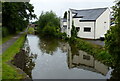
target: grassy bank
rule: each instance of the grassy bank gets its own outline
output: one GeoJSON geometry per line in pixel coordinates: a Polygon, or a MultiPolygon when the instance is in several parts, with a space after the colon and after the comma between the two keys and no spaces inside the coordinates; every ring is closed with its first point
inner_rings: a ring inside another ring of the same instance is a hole
{"type": "Polygon", "coordinates": [[[75,38],[77,39],[73,39],[71,40],[70,38],[70,43],[74,44],[72,43],[74,43],[75,47],[76,47],[80,50],[82,50],[88,53],[89,54],[93,55],[95,58],[96,59],[104,63],[104,64],[108,64],[108,66],[111,62],[112,64],[112,59],[111,61],[112,57],[104,47],[97,45],[91,43],[83,40],[79,38],[75,38]]]}
{"type": "Polygon", "coordinates": [[[13,59],[14,55],[15,57],[15,54],[19,52],[21,47],[23,46],[25,38],[25,34],[23,35],[11,46],[2,54],[2,69],[3,67],[2,72],[2,79],[20,79],[24,78],[23,74],[20,74],[18,69],[9,62],[13,59]]]}

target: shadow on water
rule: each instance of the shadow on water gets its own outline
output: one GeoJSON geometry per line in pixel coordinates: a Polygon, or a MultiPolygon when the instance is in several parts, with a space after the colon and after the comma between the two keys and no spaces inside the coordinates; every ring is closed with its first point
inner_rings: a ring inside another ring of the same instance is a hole
{"type": "Polygon", "coordinates": [[[33,35],[28,35],[24,44],[24,46],[22,50],[18,53],[16,55],[12,61],[13,64],[23,70],[30,78],[35,79],[107,79],[111,77],[115,78],[119,78],[120,74],[120,68],[113,71],[111,76],[110,73],[111,73],[109,67],[96,60],[93,56],[88,54],[85,52],[81,50],[78,50],[72,43],[71,45],[68,43],[64,41],[53,38],[48,38],[40,37],[33,35]]]}

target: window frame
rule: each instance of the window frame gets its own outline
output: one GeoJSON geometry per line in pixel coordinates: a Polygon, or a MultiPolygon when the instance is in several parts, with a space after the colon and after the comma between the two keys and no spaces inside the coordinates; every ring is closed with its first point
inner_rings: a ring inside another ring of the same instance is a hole
{"type": "Polygon", "coordinates": [[[84,32],[91,32],[91,27],[84,27],[84,32]],[[86,30],[85,31],[85,29],[86,29],[86,30]]]}

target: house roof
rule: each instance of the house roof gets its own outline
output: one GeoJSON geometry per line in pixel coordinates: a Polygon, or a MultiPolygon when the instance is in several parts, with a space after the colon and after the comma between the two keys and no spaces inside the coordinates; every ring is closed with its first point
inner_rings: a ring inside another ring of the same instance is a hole
{"type": "Polygon", "coordinates": [[[76,14],[72,17],[75,18],[81,18],[81,21],[94,21],[108,8],[97,8],[95,9],[91,9],[79,10],[69,9],[71,10],[73,14],[76,14]]]}

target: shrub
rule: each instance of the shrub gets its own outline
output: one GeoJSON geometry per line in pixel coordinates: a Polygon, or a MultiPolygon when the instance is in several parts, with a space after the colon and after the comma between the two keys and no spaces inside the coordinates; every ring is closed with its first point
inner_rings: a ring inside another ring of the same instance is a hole
{"type": "MultiPolygon", "coordinates": [[[[52,30],[56,30],[55,33],[59,28],[60,24],[60,20],[56,15],[54,12],[50,11],[51,12],[44,12],[46,13],[42,12],[41,14],[38,21],[39,26],[38,27],[39,30],[37,30],[41,33],[42,30],[45,30],[44,31],[48,29],[44,27],[47,27],[52,30]],[[55,27],[55,29],[53,28],[54,29],[50,28],[50,26],[53,27],[55,27]],[[46,29],[44,29],[44,28],[45,28],[46,29]]],[[[47,33],[46,31],[45,33],[47,33]]],[[[49,31],[49,33],[50,33],[50,32],[49,31]]],[[[52,32],[51,31],[51,33],[52,33],[52,32]]]]}
{"type": "Polygon", "coordinates": [[[42,33],[43,34],[49,36],[56,36],[54,35],[58,32],[56,32],[56,28],[49,23],[50,24],[48,24],[43,28],[42,33]]]}
{"type": "Polygon", "coordinates": [[[28,30],[28,32],[29,34],[33,34],[34,32],[34,28],[33,27],[29,27],[28,30]]]}
{"type": "Polygon", "coordinates": [[[7,37],[5,36],[9,35],[9,32],[7,28],[6,27],[2,27],[2,37],[7,37]]]}

